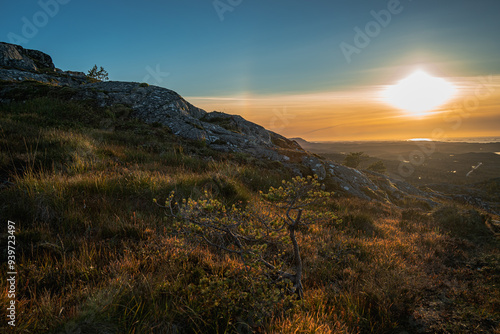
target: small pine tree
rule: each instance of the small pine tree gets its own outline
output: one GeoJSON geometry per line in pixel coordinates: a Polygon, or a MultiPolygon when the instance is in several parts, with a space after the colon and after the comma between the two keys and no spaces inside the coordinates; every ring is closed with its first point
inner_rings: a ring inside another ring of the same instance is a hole
{"type": "Polygon", "coordinates": [[[368,170],[374,171],[382,174],[386,172],[387,170],[385,164],[381,161],[380,160],[376,162],[367,167],[368,170]]]}
{"type": "Polygon", "coordinates": [[[298,177],[294,178],[290,181],[283,181],[282,187],[276,188],[271,187],[267,194],[261,194],[263,201],[257,201],[254,205],[239,209],[236,205],[229,207],[207,193],[200,200],[186,199],[180,203],[174,202],[174,193],[171,194],[166,203],[167,214],[178,219],[181,233],[223,251],[239,256],[242,261],[247,268],[258,267],[260,272],[270,271],[282,279],[290,280],[293,285],[292,291],[296,293],[299,299],[303,297],[302,279],[303,275],[303,267],[297,234],[306,231],[309,225],[336,220],[335,214],[318,210],[315,206],[325,202],[332,194],[322,190],[318,178],[310,176],[306,178],[298,177]],[[287,264],[284,255],[287,247],[293,255],[293,262],[287,264]],[[268,246],[281,250],[272,252],[267,251],[268,246]]]}
{"type": "Polygon", "coordinates": [[[105,81],[109,80],[108,75],[108,73],[102,66],[98,69],[97,65],[93,65],[95,66],[90,70],[88,72],[87,76],[94,81],[105,81]]]}
{"type": "Polygon", "coordinates": [[[365,152],[350,152],[345,158],[343,164],[348,167],[355,168],[357,168],[361,162],[361,161],[367,157],[364,153],[365,152]]]}

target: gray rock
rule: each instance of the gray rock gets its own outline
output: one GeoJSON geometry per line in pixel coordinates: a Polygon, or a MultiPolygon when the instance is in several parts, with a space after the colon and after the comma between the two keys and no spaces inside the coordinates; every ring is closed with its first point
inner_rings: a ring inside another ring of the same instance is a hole
{"type": "Polygon", "coordinates": [[[338,195],[354,196],[368,200],[377,199],[381,199],[380,196],[375,193],[379,188],[375,183],[370,180],[367,176],[358,170],[334,163],[325,159],[321,159],[312,155],[307,155],[302,158],[302,165],[309,168],[313,174],[317,175],[319,179],[327,183],[335,185],[336,193],[338,195]]]}
{"type": "Polygon", "coordinates": [[[264,145],[272,145],[271,136],[270,132],[261,126],[246,120],[242,117],[238,115],[231,115],[220,112],[214,111],[203,116],[202,120],[206,123],[210,123],[223,128],[234,134],[241,134],[245,136],[246,140],[253,144],[264,145]]]}
{"type": "Polygon", "coordinates": [[[209,113],[192,105],[174,91],[156,86],[144,86],[138,83],[109,81],[89,84],[81,86],[77,98],[82,99],[96,99],[102,107],[120,104],[128,105],[133,111],[132,116],[151,124],[156,122],[168,126],[176,135],[193,140],[202,140],[215,149],[228,152],[244,152],[263,158],[280,161],[286,161],[285,156],[279,153],[274,149],[284,146],[287,142],[288,147],[304,152],[298,144],[267,130],[261,126],[246,120],[238,115],[231,115],[215,111],[209,113]],[[274,145],[273,140],[279,139],[281,146],[274,145]]]}
{"type": "Polygon", "coordinates": [[[85,78],[86,80],[86,74],[83,72],[67,71],[63,72],[61,71],[62,74],[66,74],[70,77],[77,78],[81,78],[81,79],[85,78]]]}
{"type": "Polygon", "coordinates": [[[323,162],[319,159],[313,156],[304,156],[302,160],[302,164],[307,167],[311,169],[312,173],[318,176],[319,180],[323,180],[325,179],[327,175],[325,167],[323,162]]]}
{"type": "Polygon", "coordinates": [[[379,188],[364,174],[358,170],[341,165],[329,162],[327,166],[328,174],[329,178],[335,183],[339,189],[338,193],[362,198],[367,200],[378,199],[375,193],[379,188]]]}
{"type": "Polygon", "coordinates": [[[28,57],[24,57],[20,51],[21,47],[18,47],[14,45],[5,43],[0,43],[0,66],[4,68],[12,68],[25,70],[30,71],[36,71],[37,69],[33,59],[28,57]]]}
{"type": "Polygon", "coordinates": [[[34,61],[38,69],[50,69],[55,70],[55,67],[53,63],[52,59],[48,54],[35,50],[28,49],[24,49],[26,55],[34,61]]]}
{"type": "Polygon", "coordinates": [[[430,195],[429,193],[422,191],[406,182],[398,180],[392,179],[387,176],[373,171],[365,170],[364,174],[369,177],[370,180],[385,194],[385,198],[390,202],[393,202],[395,200],[400,200],[406,198],[411,198],[426,202],[432,207],[439,205],[434,201],[429,199],[430,195]]]}
{"type": "Polygon", "coordinates": [[[28,71],[37,71],[40,69],[55,69],[55,67],[50,56],[40,51],[25,49],[21,46],[2,42],[0,42],[0,67],[10,69],[16,69],[28,71]]]}
{"type": "Polygon", "coordinates": [[[51,84],[55,84],[61,86],[79,87],[83,84],[88,82],[86,76],[82,78],[72,77],[63,72],[51,74],[43,74],[36,72],[27,71],[15,69],[4,69],[0,68],[0,81],[23,82],[21,81],[32,80],[37,81],[43,83],[51,84]]]}

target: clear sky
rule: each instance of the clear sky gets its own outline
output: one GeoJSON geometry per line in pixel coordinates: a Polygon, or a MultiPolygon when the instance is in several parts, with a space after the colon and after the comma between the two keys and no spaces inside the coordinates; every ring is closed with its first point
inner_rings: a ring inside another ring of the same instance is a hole
{"type": "Polygon", "coordinates": [[[287,136],[298,136],[311,140],[402,139],[414,137],[431,137],[435,129],[442,129],[448,137],[475,136],[500,136],[500,2],[496,0],[367,0],[363,1],[345,0],[144,0],[140,1],[122,0],[44,0],[38,1],[2,0],[0,4],[0,41],[13,42],[24,47],[43,51],[51,55],[57,67],[66,70],[88,71],[95,63],[109,71],[111,80],[146,82],[174,90],[196,105],[209,111],[216,110],[237,114],[287,136]],[[418,69],[453,83],[458,90],[453,99],[424,115],[412,115],[396,108],[381,97],[381,92],[418,69]],[[468,111],[458,110],[456,103],[469,104],[468,111]],[[478,91],[483,92],[480,99],[472,100],[478,91]]]}

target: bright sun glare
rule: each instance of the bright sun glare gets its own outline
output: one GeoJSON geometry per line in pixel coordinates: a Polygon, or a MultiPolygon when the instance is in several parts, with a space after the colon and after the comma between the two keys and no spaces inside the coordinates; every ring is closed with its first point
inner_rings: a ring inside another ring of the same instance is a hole
{"type": "Polygon", "coordinates": [[[455,94],[456,90],[452,84],[441,78],[433,77],[426,73],[419,70],[408,77],[402,80],[395,85],[388,87],[384,94],[387,102],[396,107],[418,116],[424,115],[440,106],[446,102],[455,94]]]}

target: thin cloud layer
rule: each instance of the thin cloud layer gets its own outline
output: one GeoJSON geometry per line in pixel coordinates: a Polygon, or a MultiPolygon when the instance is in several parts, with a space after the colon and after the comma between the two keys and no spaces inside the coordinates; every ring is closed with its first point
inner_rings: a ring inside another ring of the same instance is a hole
{"type": "Polygon", "coordinates": [[[434,129],[443,129],[448,137],[481,136],[497,135],[500,127],[500,75],[492,76],[446,78],[456,86],[458,92],[455,98],[439,108],[429,112],[423,116],[413,116],[397,109],[384,100],[381,93],[386,86],[366,86],[356,90],[336,92],[317,92],[305,94],[260,95],[244,94],[237,96],[209,97],[186,97],[189,101],[208,111],[216,110],[232,114],[238,114],[269,129],[290,137],[302,137],[308,140],[320,141],[339,140],[380,140],[403,139],[413,137],[431,137],[434,129]]]}

